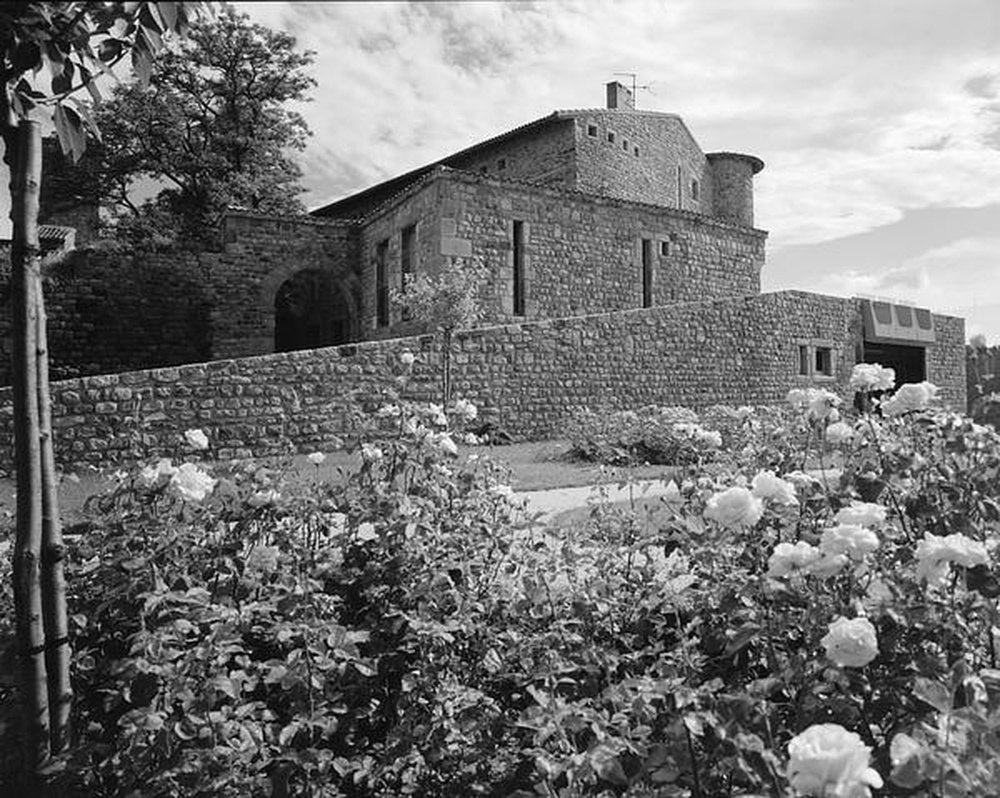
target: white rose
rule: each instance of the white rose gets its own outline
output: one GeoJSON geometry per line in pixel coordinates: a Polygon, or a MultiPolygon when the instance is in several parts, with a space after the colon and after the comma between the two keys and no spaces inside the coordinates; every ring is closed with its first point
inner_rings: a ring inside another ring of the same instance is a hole
{"type": "Polygon", "coordinates": [[[843,421],[838,421],[827,426],[825,433],[826,440],[832,445],[838,445],[850,442],[854,437],[854,433],[851,427],[843,421]]]}
{"type": "Polygon", "coordinates": [[[914,411],[926,409],[935,398],[938,391],[937,386],[925,381],[920,383],[907,383],[898,388],[892,397],[882,402],[880,407],[883,415],[891,417],[905,414],[914,411]]]}
{"type": "Polygon", "coordinates": [[[362,457],[366,462],[373,463],[381,461],[384,456],[384,452],[378,447],[367,443],[362,445],[361,454],[362,452],[362,457]]]}
{"type": "Polygon", "coordinates": [[[879,545],[879,538],[873,531],[858,525],[841,524],[834,527],[828,528],[822,533],[820,548],[825,554],[831,555],[844,554],[856,561],[860,561],[868,554],[876,550],[879,545]]]}
{"type": "Polygon", "coordinates": [[[878,504],[854,501],[850,505],[839,510],[834,517],[834,521],[839,524],[863,526],[872,526],[885,523],[887,511],[884,506],[878,504]]]}
{"type": "Polygon", "coordinates": [[[879,391],[892,389],[895,384],[895,374],[894,369],[884,367],[878,364],[861,363],[854,366],[850,379],[850,386],[858,391],[879,391]]]}
{"type": "Polygon", "coordinates": [[[190,429],[185,431],[184,436],[190,446],[196,450],[205,450],[209,448],[209,441],[205,433],[200,429],[190,429]]]}
{"type": "Polygon", "coordinates": [[[414,354],[408,351],[404,351],[399,357],[400,361],[404,367],[408,368],[412,367],[416,359],[414,354]]]}
{"type": "Polygon", "coordinates": [[[449,436],[445,435],[440,438],[438,445],[442,451],[451,456],[458,456],[458,451],[457,446],[449,436]]]}
{"type": "Polygon", "coordinates": [[[368,542],[374,540],[378,537],[374,525],[369,522],[364,522],[357,527],[357,538],[363,542],[368,542]]]}
{"type": "Polygon", "coordinates": [[[769,559],[768,576],[776,578],[784,577],[794,573],[807,570],[822,557],[822,551],[802,540],[794,544],[780,543],[776,545],[769,559]]]}
{"type": "Polygon", "coordinates": [[[789,756],[788,776],[791,787],[800,795],[821,798],[832,796],[839,798],[868,798],[871,788],[882,788],[883,782],[877,771],[869,767],[870,751],[858,735],[836,724],[817,724],[808,728],[789,742],[788,748],[789,756]]]}
{"type": "Polygon", "coordinates": [[[917,545],[915,555],[918,561],[917,577],[932,586],[943,584],[950,572],[950,564],[954,563],[967,567],[974,567],[978,565],[986,565],[989,561],[989,556],[984,544],[957,533],[942,537],[928,533],[917,545]]]}
{"type": "Polygon", "coordinates": [[[468,422],[477,418],[478,414],[478,410],[475,404],[465,399],[458,399],[454,405],[455,412],[464,420],[468,422]]]}
{"type": "Polygon", "coordinates": [[[318,466],[324,462],[326,458],[325,454],[321,452],[313,452],[306,456],[307,458],[313,465],[318,466]]]}
{"type": "Polygon", "coordinates": [[[174,472],[171,478],[171,482],[183,499],[197,502],[201,501],[213,491],[217,481],[208,474],[200,469],[194,463],[185,463],[174,472]]]}
{"type": "Polygon", "coordinates": [[[746,488],[737,486],[716,494],[709,499],[704,513],[705,517],[729,528],[736,528],[755,525],[759,520],[763,512],[763,506],[762,501],[751,494],[746,488]]]}
{"type": "Polygon", "coordinates": [[[376,414],[378,418],[395,418],[400,415],[401,411],[398,405],[384,405],[379,408],[376,414]]]}
{"type": "Polygon", "coordinates": [[[248,498],[247,503],[250,507],[259,508],[273,503],[280,498],[280,493],[275,490],[272,489],[264,491],[257,491],[248,498]]]}
{"type": "Polygon", "coordinates": [[[821,641],[825,649],[827,657],[837,665],[849,667],[863,667],[872,661],[878,654],[877,636],[875,628],[867,618],[862,617],[850,619],[839,616],[829,627],[828,632],[821,641]]]}
{"type": "Polygon", "coordinates": [[[768,499],[784,505],[798,505],[795,488],[792,483],[778,477],[772,471],[761,471],[753,479],[751,484],[753,495],[761,499],[768,499]]]}
{"type": "Polygon", "coordinates": [[[810,418],[818,420],[825,420],[829,422],[835,422],[841,417],[837,408],[841,403],[839,396],[825,389],[811,389],[813,392],[810,397],[808,405],[809,414],[810,418]]]}
{"type": "Polygon", "coordinates": [[[822,556],[807,567],[807,572],[819,578],[829,578],[839,573],[848,562],[846,555],[840,554],[827,554],[821,552],[822,556]]]}

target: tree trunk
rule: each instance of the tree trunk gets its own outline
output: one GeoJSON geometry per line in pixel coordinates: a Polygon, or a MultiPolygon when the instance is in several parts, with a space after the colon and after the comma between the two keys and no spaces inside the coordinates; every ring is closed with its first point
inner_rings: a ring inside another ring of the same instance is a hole
{"type": "Polygon", "coordinates": [[[41,167],[41,140],[38,122],[21,121],[17,129],[4,131],[6,159],[11,168],[11,181],[13,236],[11,259],[11,292],[13,328],[12,367],[16,479],[17,483],[16,530],[13,564],[16,633],[19,663],[21,701],[23,706],[25,775],[37,790],[37,772],[49,757],[50,729],[40,564],[42,545],[42,476],[36,355],[38,326],[37,317],[40,260],[37,224],[41,167]]]}
{"type": "Polygon", "coordinates": [[[69,645],[65,579],[63,564],[64,550],[58,500],[58,487],[51,416],[46,317],[40,274],[37,269],[33,272],[38,279],[35,292],[37,329],[36,346],[37,384],[42,486],[42,558],[41,583],[46,651],[50,729],[50,750],[54,755],[62,752],[69,743],[69,728],[72,694],[70,679],[71,650],[69,645]]]}
{"type": "Polygon", "coordinates": [[[447,408],[450,404],[451,398],[451,364],[453,330],[449,328],[443,329],[442,344],[442,401],[443,407],[447,408]]]}

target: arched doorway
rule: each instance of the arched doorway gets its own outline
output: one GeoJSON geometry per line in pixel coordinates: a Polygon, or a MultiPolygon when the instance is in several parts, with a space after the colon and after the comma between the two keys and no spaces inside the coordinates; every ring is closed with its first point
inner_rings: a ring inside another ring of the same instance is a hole
{"type": "Polygon", "coordinates": [[[308,269],[296,273],[280,286],[275,297],[275,351],[279,352],[330,346],[347,342],[350,338],[352,316],[351,309],[334,277],[327,272],[317,269],[308,269]]]}

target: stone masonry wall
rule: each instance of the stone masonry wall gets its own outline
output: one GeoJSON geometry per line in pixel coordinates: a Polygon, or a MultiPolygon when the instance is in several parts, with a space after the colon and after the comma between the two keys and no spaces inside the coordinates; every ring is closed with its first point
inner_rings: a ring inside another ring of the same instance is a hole
{"type": "MultiPolygon", "coordinates": [[[[715,403],[780,404],[790,386],[826,385],[848,397],[847,381],[853,364],[859,317],[854,301],[798,292],[781,293],[478,329],[458,334],[454,376],[456,392],[479,404],[484,418],[497,420],[518,437],[543,437],[556,435],[577,408],[625,408],[657,403],[702,407],[715,403]],[[798,340],[804,336],[834,349],[834,375],[825,379],[798,376],[798,340]]],[[[207,432],[219,457],[321,448],[345,432],[354,390],[371,392],[395,379],[400,351],[413,351],[419,358],[411,393],[418,399],[436,398],[439,351],[428,336],[62,381],[53,386],[57,455],[64,466],[80,463],[102,464],[181,451],[182,430],[198,426],[207,432]]],[[[964,373],[949,371],[964,351],[959,344],[955,353],[931,357],[929,379],[943,386],[945,401],[964,407],[964,373]],[[961,380],[945,384],[950,374],[961,380]]],[[[12,432],[9,388],[0,390],[0,463],[10,464],[12,432]]],[[[962,321],[935,316],[938,327],[956,333],[962,321]]]]}
{"type": "Polygon", "coordinates": [[[402,226],[418,220],[418,235],[425,266],[433,271],[445,256],[464,257],[484,265],[490,277],[481,294],[488,323],[515,322],[638,308],[642,305],[642,239],[649,239],[653,271],[652,305],[758,294],[766,233],[751,228],[719,222],[699,214],[508,181],[499,181],[487,176],[443,170],[431,176],[366,221],[362,242],[365,264],[363,283],[364,308],[363,327],[366,337],[410,334],[414,325],[401,324],[397,311],[393,311],[391,327],[379,331],[375,326],[374,258],[378,241],[389,240],[389,285],[400,285],[399,243],[402,226]],[[513,316],[513,221],[525,222],[526,316],[513,316]]]}
{"type": "Polygon", "coordinates": [[[673,115],[649,112],[607,111],[578,116],[576,123],[577,169],[577,188],[581,191],[630,201],[647,203],[708,214],[712,213],[711,181],[706,158],[680,118],[673,115]],[[698,197],[693,196],[692,180],[698,180],[698,197]],[[589,134],[596,128],[596,137],[589,134]]]}

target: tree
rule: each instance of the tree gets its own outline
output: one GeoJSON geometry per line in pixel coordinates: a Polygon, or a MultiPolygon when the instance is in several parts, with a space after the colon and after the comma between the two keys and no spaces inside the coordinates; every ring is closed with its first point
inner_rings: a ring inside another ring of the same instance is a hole
{"type": "Polygon", "coordinates": [[[409,275],[402,291],[393,291],[391,296],[393,303],[406,311],[413,320],[426,323],[441,335],[442,367],[442,399],[445,406],[451,401],[451,366],[454,331],[473,325],[482,318],[482,305],[479,299],[479,287],[486,282],[487,274],[485,268],[478,264],[461,264],[457,259],[451,259],[436,277],[421,273],[415,276],[409,275]]]}
{"type": "Polygon", "coordinates": [[[152,63],[149,83],[124,85],[95,114],[104,139],[98,174],[107,201],[121,213],[122,228],[161,231],[169,223],[178,238],[200,240],[213,235],[223,213],[233,205],[275,214],[302,213],[300,171],[291,154],[303,150],[309,131],[301,115],[289,109],[287,104],[305,100],[307,90],[316,83],[304,70],[312,63],[312,53],[296,51],[293,37],[250,22],[249,17],[224,5],[218,17],[193,23],[186,38],[163,50],[152,63]],[[138,205],[130,195],[139,179],[165,184],[154,199],[138,205]]]}
{"type": "Polygon", "coordinates": [[[52,120],[64,151],[78,158],[86,147],[86,126],[96,130],[87,105],[74,96],[85,87],[95,101],[101,98],[94,79],[129,55],[135,72],[147,75],[153,54],[161,47],[163,35],[185,30],[194,3],[1,2],[0,7],[0,75],[4,80],[0,99],[0,136],[11,175],[13,237],[11,253],[11,293],[13,328],[13,382],[17,516],[13,568],[20,697],[23,709],[26,792],[33,795],[42,791],[47,762],[68,745],[71,695],[69,676],[70,658],[62,562],[63,550],[58,507],[50,407],[45,315],[40,276],[40,251],[37,224],[41,170],[41,121],[52,120]]]}

